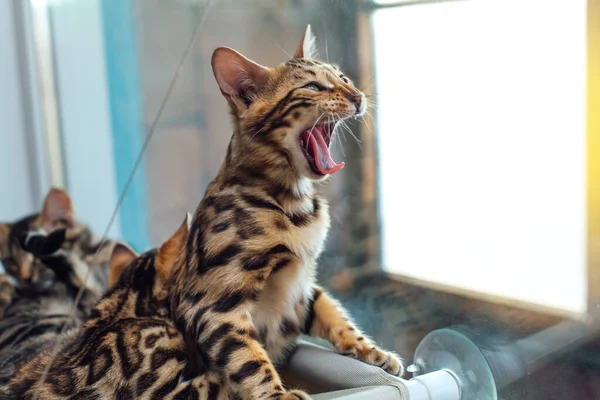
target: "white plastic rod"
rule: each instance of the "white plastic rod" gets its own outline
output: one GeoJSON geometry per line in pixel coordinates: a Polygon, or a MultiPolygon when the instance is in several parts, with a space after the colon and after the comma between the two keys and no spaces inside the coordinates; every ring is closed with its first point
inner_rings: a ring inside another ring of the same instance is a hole
{"type": "Polygon", "coordinates": [[[440,370],[415,377],[406,382],[409,393],[409,400],[460,400],[460,391],[458,383],[452,374],[445,370],[440,370]]]}

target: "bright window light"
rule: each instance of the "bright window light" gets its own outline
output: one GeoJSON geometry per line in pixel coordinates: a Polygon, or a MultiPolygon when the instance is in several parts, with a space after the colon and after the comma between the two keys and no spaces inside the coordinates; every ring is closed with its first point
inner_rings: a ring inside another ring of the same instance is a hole
{"type": "Polygon", "coordinates": [[[586,0],[511,0],[503,1],[480,0],[429,4],[377,10],[373,17],[377,73],[380,190],[384,265],[389,272],[444,285],[577,313],[586,311],[586,205],[585,112],[586,86],[586,0]]]}

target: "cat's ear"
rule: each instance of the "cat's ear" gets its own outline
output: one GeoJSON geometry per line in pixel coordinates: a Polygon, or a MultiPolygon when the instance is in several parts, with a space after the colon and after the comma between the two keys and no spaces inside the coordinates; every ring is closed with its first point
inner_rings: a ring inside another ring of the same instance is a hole
{"type": "MultiPolygon", "coordinates": [[[[10,224],[0,223],[0,259],[1,257],[7,255],[2,253],[8,252],[8,242],[10,231],[10,224]]],[[[1,271],[1,267],[0,265],[0,269],[1,271]]]]}
{"type": "Polygon", "coordinates": [[[117,242],[113,248],[112,251],[109,263],[109,284],[111,287],[115,284],[126,267],[130,265],[138,256],[131,248],[123,243],[117,242]]]}
{"type": "Polygon", "coordinates": [[[191,217],[189,213],[186,213],[186,218],[175,233],[165,242],[162,245],[159,249],[156,256],[155,267],[158,275],[162,282],[166,282],[170,277],[177,258],[180,252],[184,247],[188,237],[191,224],[191,217]]]}
{"type": "Polygon", "coordinates": [[[40,216],[42,227],[49,232],[56,229],[72,227],[74,223],[74,213],[70,196],[63,189],[52,188],[46,196],[40,216]]]}
{"type": "Polygon", "coordinates": [[[10,226],[9,225],[4,223],[0,223],[0,246],[4,245],[8,240],[10,230],[10,226]]]}
{"type": "Polygon", "coordinates": [[[255,100],[258,90],[266,81],[270,74],[270,69],[253,62],[231,48],[221,47],[214,51],[211,63],[214,75],[222,93],[227,99],[234,103],[238,111],[242,112],[255,100]]]}
{"type": "Polygon", "coordinates": [[[310,58],[315,59],[318,57],[316,49],[316,38],[313,34],[310,24],[309,26],[308,24],[304,35],[302,41],[298,47],[295,54],[295,58],[310,58]]]}

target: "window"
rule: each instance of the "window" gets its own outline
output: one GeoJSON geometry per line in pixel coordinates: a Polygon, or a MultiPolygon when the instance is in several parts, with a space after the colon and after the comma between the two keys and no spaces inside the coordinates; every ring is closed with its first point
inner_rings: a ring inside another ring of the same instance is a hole
{"type": "Polygon", "coordinates": [[[586,0],[553,2],[530,0],[526,1],[459,1],[380,9],[373,16],[375,58],[377,62],[380,183],[384,268],[392,273],[475,292],[576,313],[587,311],[586,195],[586,0]]]}
{"type": "Polygon", "coordinates": [[[44,98],[46,118],[54,113],[61,133],[47,142],[62,151],[55,157],[64,170],[63,182],[51,182],[66,187],[72,198],[78,218],[87,223],[96,234],[125,240],[136,250],[143,251],[149,247],[145,163],[141,163],[131,181],[125,196],[120,199],[142,146],[144,135],[136,42],[135,21],[128,2],[49,2],[40,0],[31,3],[32,11],[37,17],[34,24],[39,47],[40,74],[55,87],[57,101],[46,89],[44,98]],[[45,46],[51,47],[51,51],[40,51],[45,46]],[[112,219],[118,203],[119,209],[112,219]],[[49,26],[47,32],[41,29],[49,26]]]}

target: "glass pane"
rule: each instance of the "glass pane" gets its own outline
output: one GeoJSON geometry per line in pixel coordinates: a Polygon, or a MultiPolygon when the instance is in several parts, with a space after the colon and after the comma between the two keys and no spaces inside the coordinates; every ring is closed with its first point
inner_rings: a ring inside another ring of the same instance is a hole
{"type": "Polygon", "coordinates": [[[436,283],[578,313],[587,310],[585,107],[586,93],[586,1],[548,3],[536,2],[453,2],[376,11],[373,19],[379,98],[379,130],[384,266],[388,271],[436,283]]]}

